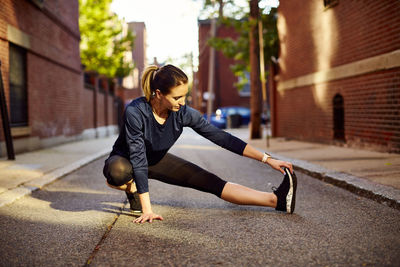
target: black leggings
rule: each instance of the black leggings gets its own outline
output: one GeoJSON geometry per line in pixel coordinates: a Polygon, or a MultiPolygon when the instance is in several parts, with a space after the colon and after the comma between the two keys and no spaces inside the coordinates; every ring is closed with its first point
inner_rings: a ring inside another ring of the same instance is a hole
{"type": "MultiPolygon", "coordinates": [[[[211,193],[221,198],[222,191],[226,183],[224,180],[192,163],[171,154],[167,153],[161,161],[155,165],[149,166],[148,173],[149,178],[161,181],[170,184],[196,189],[205,192],[211,193]]],[[[113,155],[106,160],[103,173],[110,185],[120,186],[134,179],[132,166],[128,159],[117,155],[113,155]]]]}

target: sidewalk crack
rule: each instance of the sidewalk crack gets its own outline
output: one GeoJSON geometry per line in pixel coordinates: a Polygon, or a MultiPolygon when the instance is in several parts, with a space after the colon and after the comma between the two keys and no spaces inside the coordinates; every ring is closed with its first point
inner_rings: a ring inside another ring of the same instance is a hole
{"type": "Polygon", "coordinates": [[[111,224],[107,226],[107,228],[105,232],[102,237],[93,250],[88,259],[84,265],[85,266],[89,266],[93,260],[97,253],[99,251],[105,240],[107,238],[113,227],[123,212],[124,208],[127,203],[127,201],[126,199],[123,203],[122,207],[120,207],[118,212],[115,216],[111,224]]]}

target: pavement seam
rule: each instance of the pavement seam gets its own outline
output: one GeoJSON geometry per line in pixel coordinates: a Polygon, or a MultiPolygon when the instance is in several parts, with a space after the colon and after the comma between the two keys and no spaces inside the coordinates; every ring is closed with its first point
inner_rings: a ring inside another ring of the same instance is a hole
{"type": "Polygon", "coordinates": [[[270,155],[278,159],[291,162],[295,169],[312,177],[341,188],[363,197],[370,199],[395,209],[400,210],[400,190],[388,186],[377,184],[356,176],[341,172],[333,171],[317,165],[302,160],[294,159],[273,153],[270,155]]]}
{"type": "Polygon", "coordinates": [[[97,253],[100,249],[106,239],[111,231],[113,227],[119,218],[123,211],[126,204],[127,204],[127,200],[126,199],[123,203],[122,207],[119,208],[119,212],[115,216],[113,222],[109,225],[108,225],[106,230],[102,237],[93,250],[88,259],[84,265],[85,266],[89,266],[93,260],[97,253]]]}
{"type": "Polygon", "coordinates": [[[6,191],[0,194],[0,207],[10,204],[19,199],[23,197],[31,194],[32,192],[42,188],[47,185],[65,176],[105,155],[109,154],[110,150],[109,149],[105,149],[91,155],[85,157],[79,160],[50,172],[42,176],[22,184],[15,188],[6,191]]]}

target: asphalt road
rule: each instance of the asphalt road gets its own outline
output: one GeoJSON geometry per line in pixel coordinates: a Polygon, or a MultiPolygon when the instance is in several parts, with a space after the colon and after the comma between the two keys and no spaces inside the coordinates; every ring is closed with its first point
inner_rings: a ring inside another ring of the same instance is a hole
{"type": "MultiPolygon", "coordinates": [[[[135,216],[129,212],[123,193],[106,187],[102,176],[103,158],[88,165],[32,194],[0,209],[0,266],[83,266],[88,263],[94,266],[156,266],[161,265],[184,266],[339,266],[400,266],[400,212],[297,172],[298,190],[295,213],[291,215],[261,207],[239,206],[225,202],[212,195],[151,180],[150,191],[154,211],[164,216],[164,221],[138,225],[131,223],[135,216]]],[[[281,174],[258,162],[225,151],[187,130],[170,152],[194,162],[228,180],[260,190],[271,191],[271,186],[278,186],[282,178],[281,174]]]]}

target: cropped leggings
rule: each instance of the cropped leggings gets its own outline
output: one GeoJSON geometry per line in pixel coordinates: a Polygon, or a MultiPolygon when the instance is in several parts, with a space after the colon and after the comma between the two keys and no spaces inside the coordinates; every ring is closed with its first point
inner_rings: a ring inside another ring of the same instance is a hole
{"type": "MultiPolygon", "coordinates": [[[[148,173],[148,178],[158,180],[169,184],[192,188],[201,191],[211,193],[221,198],[222,191],[226,183],[226,181],[194,164],[174,155],[167,153],[160,162],[153,166],[149,166],[148,173]]],[[[106,178],[108,183],[115,186],[120,186],[134,179],[132,166],[129,160],[123,157],[117,155],[113,155],[106,160],[103,173],[106,178]]]]}

